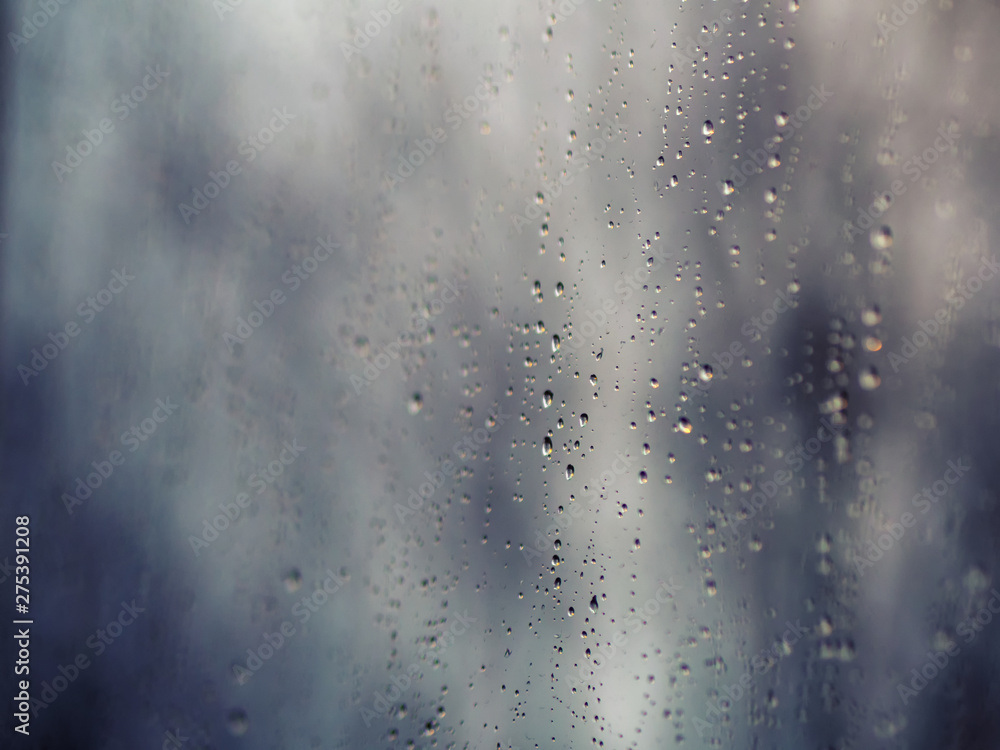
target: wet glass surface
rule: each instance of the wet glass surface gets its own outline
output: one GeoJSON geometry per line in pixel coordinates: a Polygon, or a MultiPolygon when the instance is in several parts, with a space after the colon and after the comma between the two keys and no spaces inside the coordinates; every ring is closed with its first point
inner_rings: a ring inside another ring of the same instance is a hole
{"type": "Polygon", "coordinates": [[[7,12],[4,219],[5,515],[0,517],[6,748],[203,748],[992,748],[997,745],[998,517],[994,472],[1000,330],[995,219],[1000,11],[991,2],[549,2],[467,3],[217,0],[172,3],[35,1],[7,12]]]}

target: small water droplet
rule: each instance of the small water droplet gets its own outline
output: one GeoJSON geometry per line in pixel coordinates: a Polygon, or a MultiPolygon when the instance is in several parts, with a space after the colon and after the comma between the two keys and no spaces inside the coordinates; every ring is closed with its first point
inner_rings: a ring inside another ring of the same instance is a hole
{"type": "Polygon", "coordinates": [[[552,391],[547,390],[543,393],[542,402],[543,408],[547,408],[551,406],[554,397],[552,391]]]}
{"type": "Polygon", "coordinates": [[[243,736],[247,732],[249,724],[248,716],[245,710],[237,708],[230,711],[227,718],[227,726],[230,732],[235,736],[243,736]]]}
{"type": "Polygon", "coordinates": [[[567,480],[572,479],[574,475],[575,471],[573,465],[567,465],[565,472],[567,480]]]}
{"type": "Polygon", "coordinates": [[[543,442],[542,451],[543,456],[547,457],[551,455],[553,451],[553,446],[552,442],[550,438],[546,437],[543,442]]]}
{"type": "Polygon", "coordinates": [[[878,388],[881,383],[881,379],[874,367],[870,366],[862,370],[859,376],[859,383],[864,390],[872,391],[878,388]]]}
{"type": "Polygon", "coordinates": [[[411,415],[415,415],[421,411],[424,403],[421,394],[415,392],[410,399],[407,406],[408,411],[411,415]]]}
{"type": "Polygon", "coordinates": [[[292,568],[285,576],[283,580],[286,589],[290,594],[296,591],[302,586],[302,577],[301,572],[296,568],[292,568]]]}
{"type": "Polygon", "coordinates": [[[589,417],[586,413],[582,413],[579,418],[579,422],[581,427],[586,425],[588,422],[589,417]]]}
{"type": "Polygon", "coordinates": [[[704,136],[710,136],[714,134],[714,125],[711,120],[707,120],[703,123],[702,132],[704,136]]]}
{"type": "Polygon", "coordinates": [[[595,613],[598,611],[599,607],[596,595],[594,595],[591,600],[589,606],[591,613],[595,613]]]}
{"type": "Polygon", "coordinates": [[[866,326],[873,327],[877,325],[881,322],[882,318],[879,307],[874,305],[872,305],[864,309],[861,314],[862,323],[866,326]]]}
{"type": "Polygon", "coordinates": [[[887,226],[882,226],[876,229],[873,229],[870,236],[870,240],[873,248],[882,250],[887,249],[893,245],[893,236],[891,228],[887,226]]]}

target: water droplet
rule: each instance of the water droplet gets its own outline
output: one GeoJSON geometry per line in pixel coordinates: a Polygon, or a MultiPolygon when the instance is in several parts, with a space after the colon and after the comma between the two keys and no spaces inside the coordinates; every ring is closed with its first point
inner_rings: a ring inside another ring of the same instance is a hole
{"type": "Polygon", "coordinates": [[[710,136],[714,134],[714,125],[711,120],[707,120],[703,123],[702,132],[704,136],[710,136]]]}
{"type": "Polygon", "coordinates": [[[547,408],[550,407],[553,401],[553,394],[551,390],[547,390],[543,393],[542,402],[543,408],[547,408]]]}
{"type": "Polygon", "coordinates": [[[639,484],[646,484],[648,480],[647,472],[644,470],[639,472],[639,484]]]}
{"type": "Polygon", "coordinates": [[[567,480],[572,479],[574,475],[575,471],[573,465],[567,465],[565,472],[567,480]]]}
{"type": "Polygon", "coordinates": [[[553,353],[559,352],[561,346],[560,337],[555,333],[552,338],[551,344],[553,353]]]}
{"type": "Polygon", "coordinates": [[[586,413],[582,413],[579,418],[579,422],[581,427],[586,425],[588,421],[589,417],[586,413]]]}
{"type": "Polygon", "coordinates": [[[689,434],[692,432],[693,426],[687,418],[682,418],[678,421],[678,425],[677,429],[681,432],[685,434],[689,434]]]}
{"type": "Polygon", "coordinates": [[[557,298],[563,296],[564,292],[564,286],[561,282],[557,282],[555,289],[555,295],[557,298]]]}
{"type": "Polygon", "coordinates": [[[723,195],[727,196],[731,195],[735,192],[735,188],[732,182],[727,180],[723,184],[723,195]]]}
{"type": "Polygon", "coordinates": [[[294,568],[285,575],[283,581],[287,592],[292,593],[298,590],[302,584],[302,577],[301,572],[296,568],[294,568]]]}
{"type": "Polygon", "coordinates": [[[862,323],[866,326],[873,327],[877,325],[881,322],[882,318],[879,307],[874,305],[872,305],[864,309],[861,314],[862,323]]]}
{"type": "Polygon", "coordinates": [[[881,382],[881,379],[874,367],[869,366],[859,373],[859,383],[864,390],[872,391],[878,388],[881,382]]]}
{"type": "Polygon", "coordinates": [[[699,371],[699,378],[701,381],[706,383],[711,381],[714,377],[714,373],[713,368],[709,365],[702,365],[699,371]]]}
{"type": "Polygon", "coordinates": [[[886,226],[882,226],[876,229],[873,229],[870,235],[870,240],[873,248],[882,250],[887,249],[893,245],[893,235],[890,227],[886,226]]]}
{"type": "Polygon", "coordinates": [[[765,194],[765,201],[769,204],[773,204],[777,199],[777,191],[773,188],[769,188],[765,194]]]}
{"type": "Polygon", "coordinates": [[[551,455],[553,451],[553,446],[552,442],[550,438],[546,437],[543,442],[542,451],[543,456],[547,457],[551,455]]]}
{"type": "Polygon", "coordinates": [[[596,595],[594,595],[590,601],[589,606],[591,613],[595,613],[598,611],[599,607],[596,595]]]}
{"type": "Polygon", "coordinates": [[[415,415],[421,411],[423,407],[423,400],[421,394],[415,392],[409,401],[407,406],[409,414],[415,415]]]}
{"type": "Polygon", "coordinates": [[[239,707],[230,711],[227,718],[227,726],[230,732],[235,736],[242,736],[247,732],[249,724],[247,712],[239,707]]]}
{"type": "Polygon", "coordinates": [[[788,114],[784,112],[780,112],[775,115],[775,123],[778,128],[783,128],[787,126],[789,122],[790,118],[788,114]]]}

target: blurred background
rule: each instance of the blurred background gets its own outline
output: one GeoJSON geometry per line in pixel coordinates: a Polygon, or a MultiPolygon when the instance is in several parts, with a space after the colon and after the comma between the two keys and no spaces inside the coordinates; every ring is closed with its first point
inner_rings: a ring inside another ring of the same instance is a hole
{"type": "Polygon", "coordinates": [[[673,2],[585,0],[468,4],[414,0],[181,0],[175,2],[20,0],[5,8],[3,198],[4,515],[0,519],[5,747],[99,750],[234,748],[996,748],[998,740],[997,474],[1000,278],[995,235],[1000,8],[985,0],[673,2]],[[18,527],[29,536],[28,571],[16,570],[18,527]],[[29,680],[30,716],[16,717],[22,679],[29,680]],[[17,611],[20,575],[30,575],[30,604],[17,611]],[[28,664],[14,635],[31,619],[28,664]]]}

